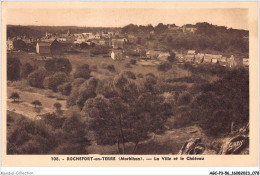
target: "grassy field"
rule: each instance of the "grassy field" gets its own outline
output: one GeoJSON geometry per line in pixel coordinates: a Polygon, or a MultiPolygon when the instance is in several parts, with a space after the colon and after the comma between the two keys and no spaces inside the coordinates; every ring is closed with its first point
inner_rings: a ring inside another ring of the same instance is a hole
{"type": "Polygon", "coordinates": [[[7,110],[12,111],[30,118],[35,119],[36,119],[37,116],[46,113],[51,113],[55,111],[55,109],[53,105],[54,103],[59,102],[62,106],[62,110],[66,110],[66,100],[57,100],[57,98],[53,97],[48,97],[48,95],[37,93],[36,93],[25,91],[20,90],[13,87],[7,87],[7,96],[9,97],[13,92],[17,92],[20,96],[20,101],[16,103],[12,102],[14,101],[10,99],[8,99],[7,104],[7,110]],[[34,101],[34,100],[38,100],[42,103],[42,107],[40,108],[40,112],[36,111],[36,110],[32,104],[30,103],[34,101]]]}

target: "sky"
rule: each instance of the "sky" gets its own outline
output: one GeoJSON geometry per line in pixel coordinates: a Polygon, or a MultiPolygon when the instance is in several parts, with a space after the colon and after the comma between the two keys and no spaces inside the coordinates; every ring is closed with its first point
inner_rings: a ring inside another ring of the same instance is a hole
{"type": "Polygon", "coordinates": [[[47,9],[23,8],[14,8],[8,9],[7,16],[7,24],[18,25],[28,25],[51,26],[75,26],[98,27],[122,27],[129,24],[145,25],[150,24],[154,26],[159,23],[170,24],[174,24],[181,26],[184,24],[194,24],[198,22],[207,22],[215,25],[226,26],[229,28],[243,29],[248,30],[248,9],[244,8],[200,8],[202,9],[194,8],[177,8],[173,9],[153,8],[84,8],[56,9],[52,8],[47,9]]]}

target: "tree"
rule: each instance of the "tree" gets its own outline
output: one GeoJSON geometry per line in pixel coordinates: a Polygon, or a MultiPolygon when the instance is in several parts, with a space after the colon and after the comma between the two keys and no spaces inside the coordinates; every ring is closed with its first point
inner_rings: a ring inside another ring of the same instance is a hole
{"type": "Polygon", "coordinates": [[[172,63],[173,62],[174,62],[176,58],[176,54],[174,52],[170,52],[170,56],[168,56],[167,60],[172,63]]]}
{"type": "Polygon", "coordinates": [[[60,85],[66,82],[67,80],[67,75],[63,72],[58,72],[53,75],[48,77],[47,76],[44,80],[44,84],[43,82],[44,87],[52,90],[55,92],[57,92],[58,89],[57,89],[59,85],[60,85]]]}
{"type": "Polygon", "coordinates": [[[17,40],[13,42],[14,48],[18,50],[20,50],[27,51],[27,47],[26,43],[22,40],[17,40]]]}
{"type": "Polygon", "coordinates": [[[167,42],[170,43],[171,43],[173,39],[171,35],[167,37],[167,42]]]}
{"type": "Polygon", "coordinates": [[[91,75],[91,71],[88,64],[84,64],[78,67],[77,68],[74,74],[74,78],[80,78],[89,79],[91,77],[90,73],[91,75]]]}
{"type": "Polygon", "coordinates": [[[90,143],[87,137],[86,138],[88,130],[86,124],[82,119],[80,115],[81,114],[75,113],[77,112],[72,112],[65,120],[62,126],[62,131],[63,129],[66,138],[64,139],[67,141],[61,141],[61,146],[57,148],[58,153],[65,154],[88,154],[86,148],[90,143]]]}
{"type": "Polygon", "coordinates": [[[167,25],[162,24],[164,23],[159,23],[155,28],[155,32],[158,33],[162,33],[167,29],[168,29],[167,25]]]}
{"type": "Polygon", "coordinates": [[[61,110],[62,105],[58,102],[55,102],[57,103],[53,103],[55,104],[53,105],[56,109],[57,111],[61,110]]]}
{"type": "Polygon", "coordinates": [[[72,88],[72,87],[71,83],[65,83],[63,84],[58,86],[58,91],[61,92],[62,95],[66,95],[69,96],[71,92],[72,88]]]}
{"type": "Polygon", "coordinates": [[[158,65],[157,69],[159,70],[157,71],[160,71],[164,73],[164,79],[165,77],[166,72],[170,70],[172,67],[172,65],[168,62],[163,62],[162,64],[158,65]]]}
{"type": "Polygon", "coordinates": [[[21,77],[26,78],[27,78],[28,75],[33,71],[33,67],[27,62],[28,63],[23,64],[21,68],[21,77]]]}
{"type": "Polygon", "coordinates": [[[91,54],[95,55],[104,54],[108,54],[109,52],[109,48],[104,46],[98,46],[94,47],[92,50],[91,48],[91,52],[90,50],[91,54]]]}
{"type": "Polygon", "coordinates": [[[44,68],[40,68],[36,70],[28,75],[27,79],[30,85],[34,87],[41,88],[43,88],[43,82],[47,74],[46,70],[44,68]]]}
{"type": "Polygon", "coordinates": [[[53,58],[55,59],[50,59],[46,61],[45,66],[44,66],[46,70],[50,73],[61,72],[65,72],[63,73],[69,74],[72,70],[72,66],[69,60],[65,58],[53,58]]]}
{"type": "Polygon", "coordinates": [[[42,103],[38,100],[33,101],[31,104],[35,106],[33,107],[36,108],[38,106],[42,106],[42,103]]]}
{"type": "Polygon", "coordinates": [[[19,59],[17,58],[7,58],[7,80],[14,81],[20,79],[20,71],[21,63],[19,59]]]}
{"type": "Polygon", "coordinates": [[[117,144],[118,154],[135,153],[139,142],[148,139],[148,134],[151,132],[159,133],[165,131],[164,124],[168,116],[170,117],[172,108],[170,104],[166,103],[163,96],[155,94],[154,92],[145,93],[140,91],[134,79],[128,78],[126,74],[123,72],[114,78],[113,84],[111,87],[116,93],[114,96],[106,97],[99,95],[94,98],[90,98],[86,101],[82,110],[86,115],[89,120],[90,125],[94,132],[97,143],[101,145],[112,145],[117,144]],[[126,151],[125,144],[127,142],[134,142],[135,145],[131,151],[126,151]]]}
{"type": "Polygon", "coordinates": [[[117,149],[119,154],[124,154],[129,153],[134,154],[140,141],[142,141],[149,138],[148,134],[151,132],[158,133],[165,131],[164,124],[167,118],[170,117],[172,107],[168,104],[164,103],[162,96],[148,93],[140,95],[135,101],[127,102],[119,97],[114,97],[109,99],[99,96],[87,100],[84,106],[83,111],[89,119],[91,129],[95,132],[95,138],[98,144],[103,145],[112,145],[117,144],[117,149]],[[129,151],[126,151],[125,144],[127,142],[134,142],[135,144],[133,148],[129,151]]]}
{"type": "Polygon", "coordinates": [[[13,92],[9,98],[14,100],[12,101],[15,102],[16,102],[16,99],[20,99],[20,97],[18,93],[17,92],[13,92]]]}
{"type": "Polygon", "coordinates": [[[137,44],[141,44],[142,43],[142,39],[143,38],[139,37],[137,39],[137,44]]]}
{"type": "Polygon", "coordinates": [[[76,87],[73,86],[72,92],[71,93],[67,100],[67,106],[72,106],[76,105],[81,109],[83,108],[84,104],[87,99],[96,97],[96,89],[99,81],[98,80],[98,79],[92,77],[88,80],[84,80],[86,81],[80,84],[80,85],[76,87]]]}
{"type": "Polygon", "coordinates": [[[136,78],[135,74],[133,72],[129,71],[124,71],[120,74],[122,74],[128,78],[131,79],[135,80],[136,78]]]}

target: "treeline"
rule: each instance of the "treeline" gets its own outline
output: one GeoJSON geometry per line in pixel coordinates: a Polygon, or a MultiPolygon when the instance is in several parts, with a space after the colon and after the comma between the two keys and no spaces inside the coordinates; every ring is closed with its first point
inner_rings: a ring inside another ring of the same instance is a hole
{"type": "Polygon", "coordinates": [[[44,36],[45,35],[45,31],[42,31],[35,29],[25,26],[18,26],[8,25],[7,28],[7,38],[11,38],[19,36],[25,36],[29,38],[40,38],[44,36]]]}
{"type": "Polygon", "coordinates": [[[40,38],[44,36],[46,32],[51,33],[67,34],[68,30],[73,34],[76,33],[97,32],[117,32],[121,30],[120,28],[100,27],[87,27],[67,26],[26,26],[8,25],[7,28],[7,37],[25,36],[29,37],[40,38]]]}
{"type": "Polygon", "coordinates": [[[186,50],[193,49],[199,52],[206,52],[211,50],[234,55],[242,55],[247,58],[249,54],[249,31],[229,28],[222,26],[218,26],[207,23],[198,23],[193,26],[197,29],[194,33],[185,33],[181,32],[177,33],[172,33],[168,26],[161,23],[154,27],[151,25],[145,26],[141,26],[131,24],[126,26],[122,28],[122,33],[135,34],[142,33],[146,34],[152,31],[156,32],[154,36],[150,36],[144,35],[141,40],[145,43],[152,40],[156,46],[156,43],[170,49],[181,50],[186,50]]]}

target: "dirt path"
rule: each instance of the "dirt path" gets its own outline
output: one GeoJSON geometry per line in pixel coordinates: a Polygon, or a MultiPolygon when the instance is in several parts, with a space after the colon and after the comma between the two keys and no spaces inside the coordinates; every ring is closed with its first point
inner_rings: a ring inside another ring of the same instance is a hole
{"type": "Polygon", "coordinates": [[[13,92],[17,92],[20,96],[20,101],[16,103],[12,103],[14,102],[10,99],[7,100],[7,110],[12,111],[30,118],[37,118],[37,115],[39,115],[50,112],[50,113],[55,111],[55,109],[53,106],[53,104],[57,102],[61,103],[62,107],[62,110],[66,110],[66,101],[64,100],[58,100],[55,98],[51,98],[47,97],[44,95],[39,93],[35,93],[24,91],[22,91],[13,87],[7,87],[7,96],[9,97],[13,92]],[[34,106],[30,103],[34,101],[34,100],[38,100],[42,103],[42,107],[40,113],[36,112],[34,106]]]}

